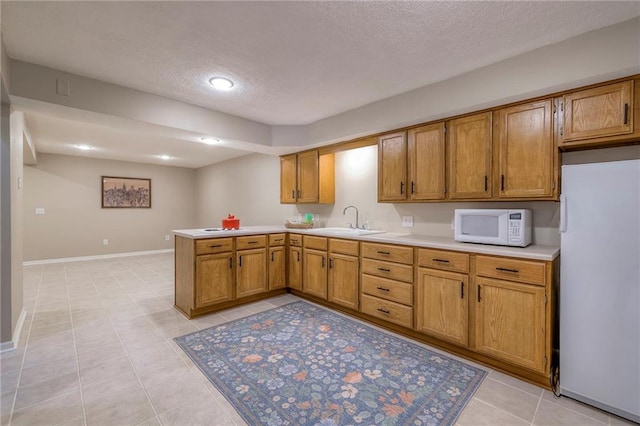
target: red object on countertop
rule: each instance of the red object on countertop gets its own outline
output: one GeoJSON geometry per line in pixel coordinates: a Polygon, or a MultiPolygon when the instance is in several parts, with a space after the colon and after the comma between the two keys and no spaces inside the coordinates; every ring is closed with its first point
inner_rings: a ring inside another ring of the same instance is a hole
{"type": "Polygon", "coordinates": [[[228,218],[222,219],[222,228],[225,229],[233,229],[237,230],[240,226],[239,227],[240,220],[234,217],[236,216],[230,214],[229,213],[228,218]]]}

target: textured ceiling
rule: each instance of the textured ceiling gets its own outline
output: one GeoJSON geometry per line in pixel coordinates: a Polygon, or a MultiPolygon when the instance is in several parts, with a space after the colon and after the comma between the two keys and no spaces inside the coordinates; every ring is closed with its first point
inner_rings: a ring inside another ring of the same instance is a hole
{"type": "MultiPolygon", "coordinates": [[[[446,1],[369,2],[309,1],[288,2],[128,1],[87,2],[83,1],[1,1],[1,31],[10,58],[52,68],[191,103],[271,125],[308,124],[324,118],[485,66],[580,34],[640,16],[640,2],[595,1],[583,2],[548,1],[478,2],[446,1]],[[214,91],[207,82],[214,74],[232,78],[237,86],[229,92],[214,91]]],[[[95,120],[54,114],[40,108],[25,110],[38,151],[154,163],[162,162],[154,156],[165,153],[176,157],[171,165],[199,167],[242,155],[247,151],[196,144],[197,135],[185,135],[170,129],[152,129],[122,120],[115,126],[103,118],[95,120]],[[99,149],[79,153],[70,147],[83,141],[99,149]]]]}
{"type": "Polygon", "coordinates": [[[640,2],[413,2],[269,2],[20,2],[2,1],[2,30],[9,57],[181,100],[269,124],[307,124],[378,100],[457,75],[506,58],[598,28],[629,19],[640,14],[640,2]],[[214,75],[228,76],[237,83],[236,90],[215,93],[206,82],[214,75]]]}

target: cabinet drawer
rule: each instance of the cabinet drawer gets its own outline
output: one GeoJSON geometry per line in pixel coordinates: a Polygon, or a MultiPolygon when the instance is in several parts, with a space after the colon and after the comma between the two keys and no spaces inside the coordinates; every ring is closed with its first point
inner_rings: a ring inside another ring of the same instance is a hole
{"type": "Polygon", "coordinates": [[[366,295],[361,295],[361,311],[366,314],[409,328],[413,328],[413,308],[401,304],[366,295]]]}
{"type": "Polygon", "coordinates": [[[283,234],[271,234],[268,236],[269,240],[269,246],[281,246],[285,244],[286,238],[286,234],[282,233],[283,234]]]}
{"type": "Polygon", "coordinates": [[[359,256],[359,245],[358,241],[337,239],[329,239],[329,251],[332,253],[338,253],[355,256],[359,256]]]}
{"type": "Polygon", "coordinates": [[[321,237],[311,236],[305,235],[303,238],[303,242],[304,248],[327,251],[327,237],[321,237]]]}
{"type": "Polygon", "coordinates": [[[477,256],[476,265],[476,274],[479,276],[491,277],[505,280],[514,281],[545,286],[545,275],[546,267],[545,263],[541,262],[483,256],[477,256]]]}
{"type": "Polygon", "coordinates": [[[422,267],[467,273],[469,270],[469,255],[465,253],[426,249],[418,249],[418,264],[422,267]]]}
{"type": "Polygon", "coordinates": [[[362,287],[362,292],[380,298],[400,303],[411,306],[413,305],[413,284],[403,283],[379,277],[375,277],[370,275],[362,275],[362,279],[361,283],[362,287]]]}
{"type": "Polygon", "coordinates": [[[289,242],[290,246],[302,247],[302,235],[298,234],[290,234],[289,237],[289,242]]]}
{"type": "Polygon", "coordinates": [[[386,278],[403,281],[410,283],[413,283],[413,266],[393,263],[368,259],[363,259],[362,264],[362,273],[368,274],[386,278]]]}
{"type": "Polygon", "coordinates": [[[413,264],[413,248],[409,247],[395,246],[383,244],[367,243],[362,243],[362,253],[363,257],[368,258],[396,262],[406,264],[413,264]]]}
{"type": "Polygon", "coordinates": [[[248,236],[236,237],[236,250],[250,249],[257,248],[261,248],[266,247],[266,242],[267,240],[266,235],[255,235],[253,236],[248,236]]]}
{"type": "Polygon", "coordinates": [[[233,247],[233,238],[218,238],[214,239],[196,240],[196,255],[211,254],[232,251],[233,247]]]}

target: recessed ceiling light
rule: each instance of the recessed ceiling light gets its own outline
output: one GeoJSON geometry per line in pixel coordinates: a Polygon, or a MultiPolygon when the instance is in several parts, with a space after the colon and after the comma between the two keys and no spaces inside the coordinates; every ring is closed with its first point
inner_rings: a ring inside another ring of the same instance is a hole
{"type": "Polygon", "coordinates": [[[81,144],[77,145],[75,145],[76,148],[82,150],[89,150],[93,149],[93,147],[89,145],[81,144]]]}
{"type": "Polygon", "coordinates": [[[172,159],[172,157],[168,155],[164,154],[166,155],[160,155],[159,158],[163,160],[168,160],[172,159]]]}
{"type": "Polygon", "coordinates": [[[213,138],[203,137],[199,139],[204,143],[210,145],[215,145],[221,143],[221,140],[216,138],[213,138]]]}
{"type": "Polygon", "coordinates": [[[234,83],[229,79],[222,77],[214,77],[209,80],[209,83],[215,88],[221,90],[227,90],[231,89],[234,85],[234,83]]]}

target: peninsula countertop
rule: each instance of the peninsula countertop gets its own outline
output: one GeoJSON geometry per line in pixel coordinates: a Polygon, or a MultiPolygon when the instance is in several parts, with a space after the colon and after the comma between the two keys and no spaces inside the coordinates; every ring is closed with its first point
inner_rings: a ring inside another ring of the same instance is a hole
{"type": "Polygon", "coordinates": [[[323,231],[324,228],[302,229],[288,229],[281,225],[271,226],[252,226],[242,227],[237,230],[223,230],[219,228],[207,228],[172,230],[175,235],[192,239],[199,239],[229,237],[248,235],[282,233],[286,232],[298,234],[323,236],[331,238],[338,238],[381,243],[397,244],[418,247],[439,249],[481,254],[549,261],[553,260],[560,254],[560,248],[556,246],[530,245],[524,248],[466,243],[454,241],[452,237],[433,236],[387,232],[365,235],[358,235],[347,230],[343,233],[338,234],[334,231],[323,231]]]}

